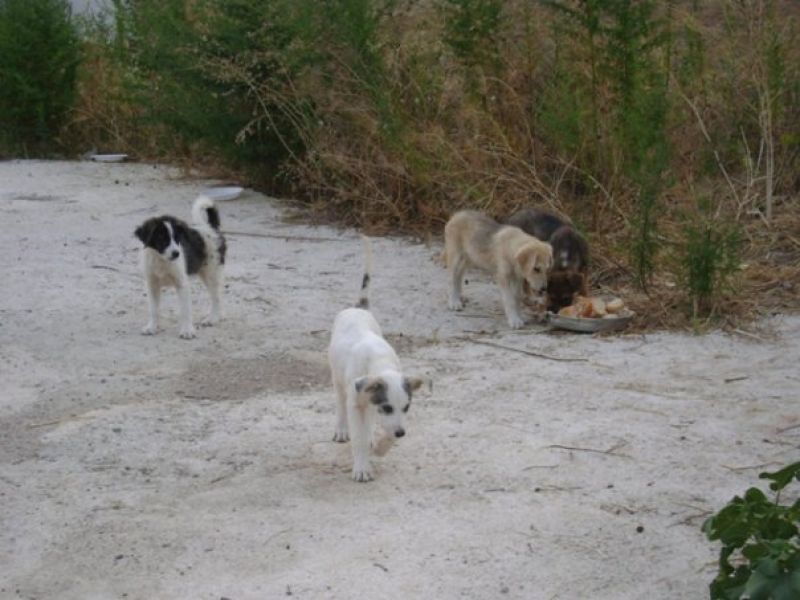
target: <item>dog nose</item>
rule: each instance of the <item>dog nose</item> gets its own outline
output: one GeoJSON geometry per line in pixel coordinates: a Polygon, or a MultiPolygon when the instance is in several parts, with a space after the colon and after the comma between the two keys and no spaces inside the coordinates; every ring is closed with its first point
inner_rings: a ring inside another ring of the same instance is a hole
{"type": "Polygon", "coordinates": [[[173,260],[178,258],[179,256],[179,252],[175,250],[171,252],[170,258],[173,260]]]}
{"type": "Polygon", "coordinates": [[[405,433],[404,429],[400,428],[402,429],[397,429],[395,432],[395,436],[398,438],[404,437],[405,433]]]}

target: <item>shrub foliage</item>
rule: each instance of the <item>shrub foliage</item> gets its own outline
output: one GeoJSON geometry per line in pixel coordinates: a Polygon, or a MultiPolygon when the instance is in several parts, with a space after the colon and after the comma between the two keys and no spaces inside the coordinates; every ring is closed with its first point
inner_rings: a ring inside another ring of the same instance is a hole
{"type": "Polygon", "coordinates": [[[69,2],[65,0],[0,0],[0,151],[38,154],[52,147],[74,101],[76,74],[80,55],[78,33],[72,20],[69,2]]]}
{"type": "MultiPolygon", "coordinates": [[[[86,30],[78,104],[65,135],[75,149],[105,146],[151,158],[185,159],[234,170],[254,184],[307,201],[313,209],[345,222],[382,230],[437,230],[454,210],[470,206],[500,216],[531,202],[570,216],[594,247],[596,283],[632,282],[653,298],[671,296],[664,284],[680,280],[698,308],[727,301],[726,285],[709,294],[673,269],[697,233],[682,226],[685,218],[702,222],[694,198],[712,197],[721,221],[737,227],[754,274],[776,269],[776,297],[788,302],[792,287],[800,284],[797,250],[783,234],[798,224],[795,196],[800,190],[800,45],[798,5],[790,0],[669,0],[543,0],[539,2],[483,0],[191,0],[112,0],[115,10],[86,30]],[[767,247],[786,239],[781,264],[771,264],[767,247]]],[[[1,6],[59,3],[55,0],[0,0],[1,6]]]]}
{"type": "Polygon", "coordinates": [[[742,497],[736,496],[721,510],[704,523],[703,530],[711,541],[719,541],[722,545],[719,558],[719,573],[710,586],[711,600],[738,600],[743,597],[752,600],[790,600],[800,597],[800,499],[789,505],[780,504],[780,492],[793,481],[800,481],[800,462],[795,462],[776,472],[760,474],[760,478],[771,480],[769,488],[777,493],[773,502],[758,488],[749,488],[742,497]]]}

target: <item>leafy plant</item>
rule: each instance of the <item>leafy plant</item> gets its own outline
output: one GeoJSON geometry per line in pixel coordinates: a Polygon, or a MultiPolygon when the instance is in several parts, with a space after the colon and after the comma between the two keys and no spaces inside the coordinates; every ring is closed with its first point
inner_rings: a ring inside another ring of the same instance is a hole
{"type": "Polygon", "coordinates": [[[498,59],[497,39],[502,7],[502,2],[498,0],[445,0],[445,30],[444,41],[464,64],[471,67],[494,65],[498,59]]]}
{"type": "Polygon", "coordinates": [[[0,0],[0,149],[5,146],[7,150],[39,153],[50,148],[73,104],[75,93],[76,70],[80,60],[80,51],[77,31],[72,19],[69,2],[65,0],[0,0]]]}
{"type": "Polygon", "coordinates": [[[719,573],[710,585],[711,600],[794,600],[800,596],[800,499],[787,506],[779,504],[781,491],[794,480],[800,481],[800,462],[795,462],[776,472],[759,474],[759,478],[771,480],[769,488],[777,493],[773,502],[759,489],[752,487],[745,492],[744,497],[736,496],[719,512],[705,521],[703,531],[711,541],[720,541],[722,545],[719,558],[719,573]]]}
{"type": "Polygon", "coordinates": [[[682,260],[684,282],[693,304],[693,316],[697,317],[700,311],[708,306],[710,300],[728,287],[731,279],[739,265],[739,253],[741,238],[738,227],[711,220],[707,220],[697,224],[690,222],[684,226],[685,239],[682,260]]]}

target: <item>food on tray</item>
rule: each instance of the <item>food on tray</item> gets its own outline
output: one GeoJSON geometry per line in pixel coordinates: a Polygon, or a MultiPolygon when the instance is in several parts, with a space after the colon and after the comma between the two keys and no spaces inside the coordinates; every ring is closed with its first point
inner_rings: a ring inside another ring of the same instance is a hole
{"type": "Polygon", "coordinates": [[[576,305],[572,305],[561,308],[558,313],[560,316],[572,318],[578,318],[579,316],[576,305]]]}
{"type": "Polygon", "coordinates": [[[607,301],[598,297],[592,297],[576,296],[574,303],[572,305],[562,308],[558,313],[560,316],[573,318],[616,318],[622,316],[620,313],[626,311],[624,303],[620,298],[615,298],[607,301]]]}
{"type": "Polygon", "coordinates": [[[615,298],[607,303],[605,307],[607,312],[613,314],[617,313],[621,311],[625,308],[624,302],[619,298],[615,298]]]}

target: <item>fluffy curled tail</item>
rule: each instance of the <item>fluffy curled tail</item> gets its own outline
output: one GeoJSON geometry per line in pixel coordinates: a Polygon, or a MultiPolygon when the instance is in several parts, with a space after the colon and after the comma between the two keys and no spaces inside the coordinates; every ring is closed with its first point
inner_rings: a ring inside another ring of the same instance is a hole
{"type": "Polygon", "coordinates": [[[369,287],[371,276],[370,274],[372,269],[372,253],[371,242],[366,236],[362,236],[363,246],[364,244],[365,266],[364,273],[363,275],[359,299],[355,306],[358,308],[369,309],[369,287]]]}
{"type": "Polygon", "coordinates": [[[209,226],[213,229],[219,231],[220,227],[220,219],[219,214],[212,200],[205,196],[199,196],[194,202],[192,208],[192,219],[196,225],[205,225],[209,226]]]}

